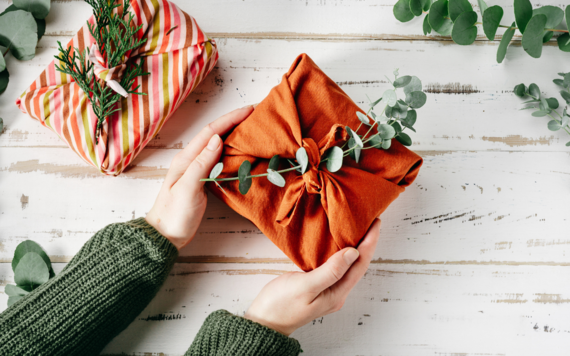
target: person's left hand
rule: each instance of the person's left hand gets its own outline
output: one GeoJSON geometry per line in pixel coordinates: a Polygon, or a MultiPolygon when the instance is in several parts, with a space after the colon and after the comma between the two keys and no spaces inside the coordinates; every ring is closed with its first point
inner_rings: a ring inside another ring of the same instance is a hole
{"type": "Polygon", "coordinates": [[[248,117],[254,109],[252,105],[233,111],[221,117],[208,125],[179,153],[175,156],[154,205],[146,217],[147,222],[177,247],[178,251],[190,242],[195,235],[205,211],[207,202],[207,195],[204,190],[204,182],[199,180],[207,177],[215,164],[219,161],[222,151],[223,143],[220,137],[248,117]]]}

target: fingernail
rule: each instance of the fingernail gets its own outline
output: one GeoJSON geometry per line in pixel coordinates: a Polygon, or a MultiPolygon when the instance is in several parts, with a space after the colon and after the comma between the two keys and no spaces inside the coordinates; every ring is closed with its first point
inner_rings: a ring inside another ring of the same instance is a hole
{"type": "Polygon", "coordinates": [[[241,108],[242,109],[244,109],[249,108],[254,106],[250,104],[248,105],[247,105],[241,108]]]}
{"type": "Polygon", "coordinates": [[[208,143],[207,148],[208,150],[212,151],[216,151],[220,145],[221,140],[219,135],[218,134],[214,134],[216,135],[212,136],[208,143]]]}
{"type": "Polygon", "coordinates": [[[343,258],[347,265],[352,265],[356,260],[359,256],[359,251],[353,248],[349,248],[343,255],[343,258]]]}

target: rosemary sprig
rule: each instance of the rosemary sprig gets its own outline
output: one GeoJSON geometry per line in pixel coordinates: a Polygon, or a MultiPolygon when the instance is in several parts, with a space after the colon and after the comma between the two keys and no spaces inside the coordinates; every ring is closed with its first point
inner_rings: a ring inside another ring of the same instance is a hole
{"type": "MultiPolygon", "coordinates": [[[[120,84],[128,94],[145,95],[147,93],[137,92],[139,85],[132,89],[136,77],[150,74],[143,71],[144,60],[142,58],[137,62],[131,62],[126,58],[130,52],[145,43],[147,39],[140,39],[135,35],[143,26],[134,27],[134,14],[127,11],[130,5],[130,0],[111,2],[107,0],[85,0],[93,9],[95,24],[88,23],[89,32],[95,40],[100,53],[106,61],[106,67],[110,69],[126,62],[127,65],[120,80],[120,84]],[[116,10],[119,6],[123,6],[123,16],[119,16],[116,10]]],[[[94,66],[89,59],[89,49],[87,48],[82,52],[70,46],[65,50],[58,40],[60,54],[54,57],[60,62],[62,66],[55,65],[56,69],[61,72],[70,75],[88,97],[97,118],[96,137],[96,144],[100,135],[102,125],[109,116],[120,110],[116,104],[121,100],[121,95],[117,93],[102,80],[94,76],[94,66]]]]}

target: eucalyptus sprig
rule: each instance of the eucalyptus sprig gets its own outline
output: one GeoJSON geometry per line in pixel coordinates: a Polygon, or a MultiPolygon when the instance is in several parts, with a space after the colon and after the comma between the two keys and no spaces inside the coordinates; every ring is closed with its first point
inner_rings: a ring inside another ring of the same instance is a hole
{"type": "MultiPolygon", "coordinates": [[[[393,82],[387,78],[394,88],[386,90],[380,98],[370,102],[367,114],[357,111],[356,115],[360,122],[359,126],[354,130],[346,125],[345,129],[350,139],[341,146],[334,146],[328,149],[323,155],[320,163],[324,163],[328,171],[332,173],[336,172],[342,168],[344,158],[349,156],[358,163],[363,150],[374,148],[387,150],[391,147],[392,139],[396,139],[405,146],[412,146],[412,141],[409,135],[403,132],[407,129],[416,132],[414,128],[417,118],[416,109],[423,107],[427,100],[427,96],[422,90],[422,82],[415,76],[399,76],[398,69],[393,72],[395,77],[393,82]],[[356,134],[363,125],[370,126],[364,135],[356,134]],[[405,96],[404,100],[398,98],[397,89],[402,89],[405,96]],[[383,109],[377,114],[374,109],[378,107],[383,109]],[[371,121],[368,115],[372,117],[371,121]]],[[[238,170],[238,177],[218,178],[224,167],[222,162],[217,163],[210,173],[209,177],[201,180],[215,182],[221,190],[220,182],[239,180],[239,192],[244,195],[249,191],[252,183],[252,178],[265,177],[273,184],[283,188],[287,182],[281,174],[292,171],[297,171],[301,174],[305,174],[309,167],[309,159],[305,148],[301,147],[297,150],[295,160],[287,160],[290,167],[280,170],[281,158],[277,155],[273,156],[269,162],[267,173],[251,175],[251,164],[248,160],[244,160],[238,170]]]]}
{"type": "MultiPolygon", "coordinates": [[[[105,0],[84,0],[93,7],[93,13],[95,20],[95,25],[87,22],[90,33],[96,41],[98,49],[106,61],[107,68],[112,68],[123,63],[125,57],[129,52],[145,43],[146,39],[139,39],[135,34],[142,28],[142,24],[136,27],[134,25],[134,15],[127,11],[130,5],[130,0],[116,2],[105,0]],[[114,9],[123,6],[123,16],[119,16],[114,9]]],[[[121,110],[115,105],[120,101],[121,96],[94,75],[94,67],[89,58],[89,47],[82,52],[70,46],[65,50],[59,41],[59,53],[55,58],[60,62],[61,66],[55,65],[56,69],[61,72],[70,75],[88,97],[97,118],[96,137],[96,144],[100,135],[101,128],[106,119],[115,112],[121,110]]],[[[120,81],[120,86],[124,88],[128,94],[145,95],[147,93],[137,92],[140,86],[133,87],[136,77],[150,74],[143,71],[144,58],[137,63],[129,62],[120,81]]]]}
{"type": "Polygon", "coordinates": [[[0,95],[6,90],[9,80],[9,73],[6,64],[6,55],[10,52],[17,60],[31,60],[35,55],[36,47],[39,40],[45,32],[46,26],[45,18],[49,13],[51,5],[50,0],[13,0],[13,3],[4,10],[0,15],[0,95]]]}
{"type": "MultiPolygon", "coordinates": [[[[528,105],[520,110],[533,109],[537,110],[531,114],[535,117],[543,117],[547,116],[553,119],[548,122],[548,129],[554,131],[565,130],[570,136],[570,116],[567,112],[567,107],[564,108],[561,116],[556,110],[560,106],[558,101],[555,97],[545,98],[536,84],[532,83],[528,87],[523,84],[515,85],[514,94],[522,98],[532,98],[522,104],[528,105]]],[[[560,92],[561,96],[567,104],[570,104],[570,73],[557,73],[564,79],[554,79],[553,82],[557,85],[563,88],[560,92]]],[[[570,147],[570,141],[565,144],[570,147]]]]}
{"type": "Polygon", "coordinates": [[[50,259],[40,245],[30,240],[26,240],[19,244],[16,249],[12,261],[12,268],[14,272],[14,278],[17,285],[6,285],[5,292],[9,297],[8,302],[8,306],[10,306],[23,297],[47,281],[55,276],[50,259]]]}
{"type": "Polygon", "coordinates": [[[477,0],[483,22],[478,22],[478,16],[468,0],[399,0],[394,6],[393,11],[395,18],[401,22],[409,22],[415,17],[426,13],[423,23],[423,31],[425,36],[433,30],[441,35],[446,36],[451,35],[452,40],[459,45],[470,45],[476,40],[478,31],[476,25],[482,25],[484,33],[489,40],[494,40],[498,28],[506,28],[499,45],[496,58],[499,64],[504,60],[509,44],[517,29],[521,34],[523,48],[531,57],[538,58],[542,55],[542,44],[551,40],[555,32],[561,34],[557,39],[558,46],[561,51],[570,52],[570,37],[568,29],[570,28],[570,6],[566,6],[565,10],[555,6],[544,6],[533,9],[530,0],[514,0],[514,9],[515,21],[511,25],[500,24],[504,14],[503,8],[497,5],[489,7],[484,0],[477,0]],[[567,29],[557,29],[564,19],[567,29]]]}

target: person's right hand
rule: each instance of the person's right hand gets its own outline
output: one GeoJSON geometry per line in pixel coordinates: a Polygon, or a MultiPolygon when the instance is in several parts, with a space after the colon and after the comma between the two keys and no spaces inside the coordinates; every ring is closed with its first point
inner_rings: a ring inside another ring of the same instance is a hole
{"type": "Polygon", "coordinates": [[[340,310],[350,292],[366,272],[375,250],[379,238],[380,220],[376,220],[357,249],[347,248],[339,251],[329,258],[327,262],[311,272],[293,272],[282,275],[273,280],[265,286],[249,308],[244,317],[273,329],[288,336],[298,328],[317,318],[340,310]]]}

